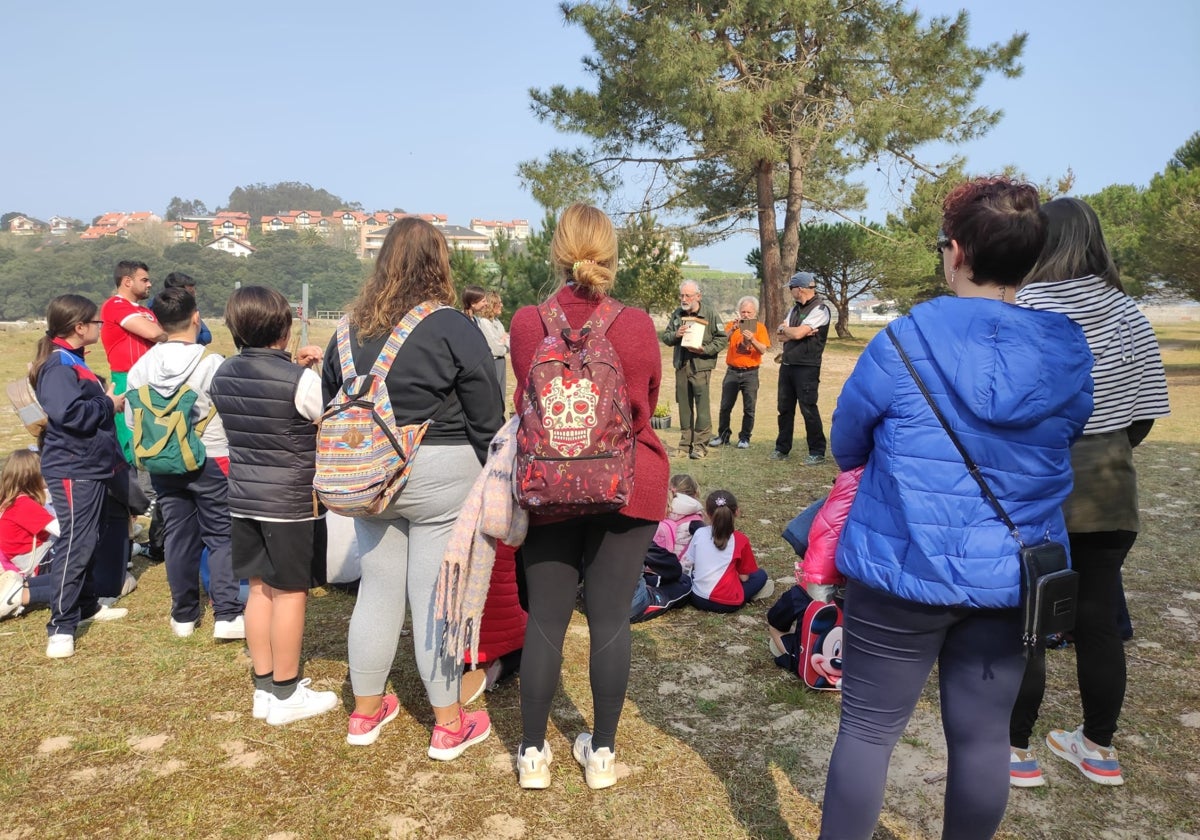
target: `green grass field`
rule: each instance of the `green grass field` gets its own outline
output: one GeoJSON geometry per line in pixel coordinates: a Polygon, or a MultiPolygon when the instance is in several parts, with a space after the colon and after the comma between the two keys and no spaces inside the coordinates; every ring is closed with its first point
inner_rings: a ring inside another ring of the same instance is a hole
{"type": "MultiPolygon", "coordinates": [[[[518,789],[512,757],[521,733],[517,687],[512,681],[485,697],[495,734],[451,765],[426,759],[431,714],[412,666],[411,637],[403,636],[391,679],[404,710],[372,748],[348,747],[343,740],[351,700],[346,667],[346,630],[353,599],[339,590],[318,591],[310,602],[304,669],[317,687],[341,692],[344,709],[277,730],[251,719],[247,658],[240,643],[214,643],[209,615],[191,639],[175,639],[168,628],[169,598],[163,566],[139,567],[140,587],[122,602],[131,612],[126,620],[93,627],[79,638],[75,658],[56,662],[44,658],[44,611],[0,623],[0,714],[5,722],[0,761],[0,838],[160,837],[331,838],[587,838],[655,835],[689,838],[806,838],[815,836],[825,771],[838,720],[838,695],[811,693],[772,663],[766,648],[765,602],[728,617],[684,609],[635,627],[632,677],[618,741],[621,781],[609,791],[589,792],[570,755],[570,742],[590,719],[585,620],[577,614],[568,633],[562,683],[551,717],[554,782],[544,793],[518,789]]],[[[1200,662],[1200,539],[1195,531],[1200,440],[1200,325],[1184,323],[1159,330],[1170,380],[1173,415],[1159,423],[1136,455],[1141,482],[1142,533],[1126,565],[1126,586],[1137,635],[1129,647],[1129,693],[1117,742],[1128,783],[1122,788],[1100,788],[1042,750],[1048,787],[1012,793],[1002,838],[1189,838],[1200,834],[1200,662]]],[[[767,460],[774,435],[774,367],[764,367],[758,427],[750,450],[720,449],[703,461],[673,461],[673,470],[693,472],[705,493],[724,485],[741,500],[743,528],[779,588],[791,581],[794,555],[778,535],[789,518],[829,489],[836,468],[767,460]]],[[[933,681],[894,755],[882,823],[875,838],[939,837],[945,758],[933,681]]],[[[1072,651],[1049,653],[1049,687],[1038,732],[1080,722],[1072,651]]],[[[857,327],[855,341],[831,341],[823,374],[821,405],[827,425],[840,387],[872,331],[857,327]]],[[[0,379],[22,376],[38,332],[0,331],[0,379]]],[[[14,448],[31,442],[11,411],[0,409],[0,446],[14,448]]],[[[218,351],[231,350],[227,332],[214,323],[218,351]]],[[[328,338],[328,326],[312,330],[316,344],[328,338]]],[[[673,386],[668,372],[661,401],[669,401],[673,386]]],[[[672,450],[677,432],[661,433],[672,450]]]]}

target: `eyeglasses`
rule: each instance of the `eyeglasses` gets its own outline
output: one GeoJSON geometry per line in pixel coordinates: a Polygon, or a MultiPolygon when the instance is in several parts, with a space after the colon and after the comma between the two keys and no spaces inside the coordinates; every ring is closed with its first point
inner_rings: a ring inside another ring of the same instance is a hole
{"type": "Polygon", "coordinates": [[[945,248],[949,247],[951,240],[943,231],[939,231],[937,237],[935,247],[939,254],[943,252],[945,248]]]}
{"type": "Polygon", "coordinates": [[[91,320],[87,323],[98,325],[102,325],[104,323],[103,320],[91,320]]]}

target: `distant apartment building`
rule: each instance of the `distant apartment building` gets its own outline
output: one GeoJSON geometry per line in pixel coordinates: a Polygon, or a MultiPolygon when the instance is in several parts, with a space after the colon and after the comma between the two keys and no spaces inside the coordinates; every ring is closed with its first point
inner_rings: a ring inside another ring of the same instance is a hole
{"type": "Polygon", "coordinates": [[[139,211],[134,213],[114,212],[106,213],[98,217],[79,237],[83,240],[96,240],[106,237],[114,237],[127,238],[129,234],[129,228],[139,225],[163,222],[161,217],[149,211],[139,211]]]}
{"type": "Polygon", "coordinates": [[[512,241],[522,242],[529,238],[531,232],[529,222],[523,219],[516,219],[509,221],[486,220],[473,218],[470,222],[470,230],[488,236],[490,243],[494,244],[499,230],[504,230],[512,241]]]}
{"type": "Polygon", "coordinates": [[[188,221],[167,222],[167,227],[170,232],[175,243],[195,243],[199,241],[200,231],[200,227],[198,222],[188,221]]]}
{"type": "Polygon", "coordinates": [[[251,223],[250,214],[242,212],[222,211],[212,217],[210,221],[211,228],[214,238],[225,236],[244,241],[248,239],[251,223]]]}

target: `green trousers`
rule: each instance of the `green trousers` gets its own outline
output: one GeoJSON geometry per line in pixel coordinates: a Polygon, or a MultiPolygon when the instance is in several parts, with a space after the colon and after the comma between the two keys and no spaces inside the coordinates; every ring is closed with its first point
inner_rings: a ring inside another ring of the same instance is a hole
{"type": "Polygon", "coordinates": [[[712,435],[709,399],[709,385],[712,369],[695,371],[694,362],[689,360],[682,368],[676,370],[676,399],[679,407],[681,434],[679,446],[681,450],[704,452],[712,435]]]}

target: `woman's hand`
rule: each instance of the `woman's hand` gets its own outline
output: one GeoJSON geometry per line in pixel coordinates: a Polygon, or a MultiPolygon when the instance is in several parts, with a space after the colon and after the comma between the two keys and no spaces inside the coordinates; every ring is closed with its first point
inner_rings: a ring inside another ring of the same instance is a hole
{"type": "Polygon", "coordinates": [[[315,345],[308,345],[298,349],[296,356],[296,363],[304,367],[309,368],[320,364],[323,358],[323,352],[321,348],[315,345]]]}

